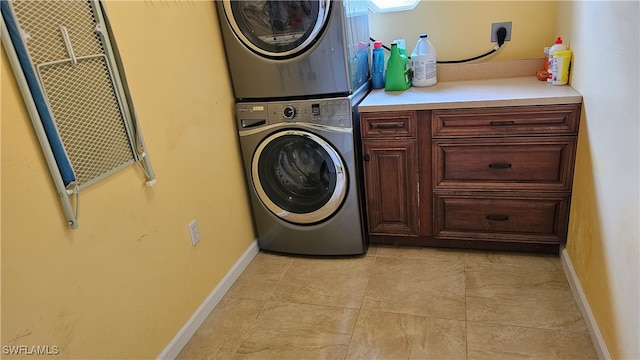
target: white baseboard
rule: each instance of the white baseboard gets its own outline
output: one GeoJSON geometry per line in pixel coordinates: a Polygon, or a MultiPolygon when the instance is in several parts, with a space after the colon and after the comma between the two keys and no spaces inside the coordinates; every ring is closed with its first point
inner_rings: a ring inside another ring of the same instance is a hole
{"type": "Polygon", "coordinates": [[[605,343],[596,321],[573,266],[567,251],[566,248],[562,247],[561,252],[561,261],[566,275],[573,293],[584,319],[597,355],[599,359],[606,360],[612,360],[605,343]]]}
{"type": "Polygon", "coordinates": [[[182,349],[187,343],[206,319],[211,312],[259,251],[257,240],[254,240],[248,248],[233,266],[217,286],[212,291],[165,348],[156,359],[163,360],[175,359],[182,349]]]}

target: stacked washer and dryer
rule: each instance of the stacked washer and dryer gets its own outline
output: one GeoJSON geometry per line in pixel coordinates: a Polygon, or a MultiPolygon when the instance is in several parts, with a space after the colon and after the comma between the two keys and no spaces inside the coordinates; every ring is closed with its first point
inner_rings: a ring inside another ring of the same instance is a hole
{"type": "Polygon", "coordinates": [[[259,245],[262,250],[301,255],[353,255],[365,253],[367,249],[358,163],[359,146],[357,105],[369,91],[369,39],[367,2],[362,0],[252,1],[217,0],[216,4],[236,101],[236,115],[243,161],[247,179],[259,245]]]}

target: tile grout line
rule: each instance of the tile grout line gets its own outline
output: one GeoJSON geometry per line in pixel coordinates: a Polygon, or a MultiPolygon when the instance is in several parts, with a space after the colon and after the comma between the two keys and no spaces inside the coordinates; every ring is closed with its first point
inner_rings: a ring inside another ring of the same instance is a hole
{"type": "Polygon", "coordinates": [[[465,349],[466,359],[469,359],[469,343],[468,326],[469,320],[468,322],[467,299],[467,285],[466,287],[467,279],[467,260],[466,256],[467,252],[465,250],[463,253],[463,273],[464,297],[465,319],[465,349]]]}
{"type": "Polygon", "coordinates": [[[353,340],[354,333],[363,310],[362,308],[368,289],[371,278],[375,269],[375,266],[378,255],[378,250],[376,247],[376,251],[375,255],[372,255],[373,259],[373,264],[369,270],[369,274],[366,285],[365,284],[363,295],[358,308],[356,309],[358,313],[357,315],[351,331],[351,335],[349,339],[349,343],[347,347],[347,350],[344,355],[344,360],[346,360],[353,340]]]}
{"type": "MultiPolygon", "coordinates": [[[[291,260],[286,266],[284,270],[280,275],[277,281],[272,288],[268,297],[259,301],[264,301],[260,309],[253,320],[251,325],[242,335],[242,337],[237,346],[233,352],[233,356],[236,357],[240,348],[241,348],[244,343],[250,336],[252,330],[257,328],[257,325],[260,318],[264,313],[266,307],[269,302],[274,301],[274,295],[275,291],[278,287],[295,260],[295,258],[291,258],[291,260]]],[[[267,254],[274,255],[270,253],[263,253],[261,254],[265,255],[267,254]]],[[[250,299],[249,297],[244,299],[250,299]]]]}

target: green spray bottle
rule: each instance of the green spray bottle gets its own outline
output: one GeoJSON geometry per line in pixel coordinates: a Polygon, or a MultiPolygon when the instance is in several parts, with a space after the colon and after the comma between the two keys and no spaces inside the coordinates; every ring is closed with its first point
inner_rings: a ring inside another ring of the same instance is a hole
{"type": "Polygon", "coordinates": [[[391,45],[391,50],[387,65],[387,71],[385,85],[385,91],[402,91],[407,89],[411,86],[410,69],[407,65],[408,57],[400,53],[397,42],[393,42],[391,45]]]}

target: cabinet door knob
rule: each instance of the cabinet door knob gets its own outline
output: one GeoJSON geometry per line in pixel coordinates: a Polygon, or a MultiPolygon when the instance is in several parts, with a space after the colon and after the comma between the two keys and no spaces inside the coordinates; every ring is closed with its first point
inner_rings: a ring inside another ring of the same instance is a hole
{"type": "Polygon", "coordinates": [[[369,154],[364,154],[363,158],[365,162],[366,161],[370,161],[370,157],[369,154]]]}

